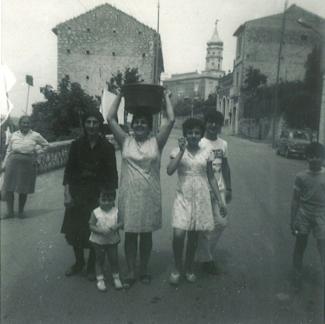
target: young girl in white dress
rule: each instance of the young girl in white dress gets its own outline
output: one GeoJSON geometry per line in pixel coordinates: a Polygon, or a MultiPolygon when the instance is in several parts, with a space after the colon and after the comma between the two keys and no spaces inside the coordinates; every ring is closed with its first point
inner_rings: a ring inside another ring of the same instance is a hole
{"type": "Polygon", "coordinates": [[[167,170],[168,175],[172,175],[177,169],[178,177],[178,181],[176,193],[172,211],[173,241],[173,248],[175,265],[175,269],[171,272],[169,280],[171,284],[178,285],[183,269],[183,251],[185,236],[187,236],[187,241],[185,261],[185,277],[188,282],[196,282],[196,276],[193,270],[194,258],[197,246],[198,236],[199,231],[205,231],[214,229],[214,222],[209,187],[209,183],[216,198],[220,203],[220,212],[226,213],[225,205],[221,199],[217,183],[213,176],[212,163],[214,157],[209,157],[207,151],[200,148],[199,143],[204,134],[204,125],[199,119],[189,118],[183,124],[183,138],[179,138],[179,147],[172,150],[170,156],[170,160],[167,170]]]}

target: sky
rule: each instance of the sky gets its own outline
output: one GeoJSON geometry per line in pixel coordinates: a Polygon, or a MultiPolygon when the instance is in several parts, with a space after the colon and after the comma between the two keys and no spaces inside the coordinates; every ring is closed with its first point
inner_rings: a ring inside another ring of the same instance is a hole
{"type": "MultiPolygon", "coordinates": [[[[49,84],[56,88],[57,82],[57,39],[52,30],[56,25],[79,15],[104,3],[108,3],[129,14],[145,24],[156,29],[157,23],[157,0],[30,0],[26,1],[18,0],[1,0],[1,63],[7,65],[15,75],[17,82],[10,92],[9,97],[14,106],[12,115],[17,116],[21,115],[26,111],[27,93],[27,86],[25,82],[25,74],[31,74],[34,79],[34,86],[30,90],[28,112],[31,113],[31,103],[43,100],[43,96],[39,92],[39,87],[49,84]]],[[[213,34],[215,20],[219,19],[218,28],[219,34],[224,43],[223,70],[232,70],[236,43],[236,38],[232,35],[238,27],[246,21],[257,18],[282,12],[285,0],[160,0],[160,32],[162,41],[165,69],[166,74],[189,72],[197,70],[202,71],[205,65],[206,44],[213,34]]],[[[295,4],[321,16],[325,18],[325,0],[289,0],[289,6],[295,4]]]]}

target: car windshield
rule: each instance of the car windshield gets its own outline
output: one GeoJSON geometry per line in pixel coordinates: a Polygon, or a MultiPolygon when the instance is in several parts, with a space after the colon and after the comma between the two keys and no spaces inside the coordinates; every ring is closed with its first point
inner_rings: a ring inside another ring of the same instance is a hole
{"type": "Polygon", "coordinates": [[[295,139],[309,140],[307,139],[309,139],[307,134],[305,132],[299,131],[294,131],[292,135],[294,136],[291,136],[295,139]]]}

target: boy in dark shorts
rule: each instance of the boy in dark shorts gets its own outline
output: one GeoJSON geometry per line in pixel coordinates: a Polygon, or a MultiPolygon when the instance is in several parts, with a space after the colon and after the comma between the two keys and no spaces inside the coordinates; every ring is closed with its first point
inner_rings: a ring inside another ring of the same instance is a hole
{"type": "Polygon", "coordinates": [[[311,143],[306,149],[306,158],[309,165],[308,169],[297,174],[294,185],[294,189],[291,208],[291,229],[292,233],[296,238],[295,246],[293,256],[293,265],[295,273],[295,284],[298,288],[301,283],[301,279],[303,263],[303,256],[307,243],[309,233],[312,231],[317,241],[318,250],[320,254],[323,273],[325,268],[325,168],[322,166],[325,158],[324,146],[319,143],[311,143]]]}

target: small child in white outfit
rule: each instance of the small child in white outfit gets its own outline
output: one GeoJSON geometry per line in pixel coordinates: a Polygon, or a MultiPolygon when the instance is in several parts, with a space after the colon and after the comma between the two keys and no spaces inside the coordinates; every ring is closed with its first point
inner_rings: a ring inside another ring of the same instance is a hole
{"type": "Polygon", "coordinates": [[[115,206],[115,202],[116,194],[115,190],[109,190],[105,189],[101,191],[99,199],[99,207],[93,210],[89,221],[89,225],[91,232],[90,238],[89,239],[93,246],[95,251],[96,259],[95,267],[96,271],[97,285],[98,290],[103,291],[107,291],[104,279],[104,269],[105,256],[107,255],[111,268],[113,279],[113,283],[116,289],[123,289],[119,274],[118,253],[118,244],[120,241],[119,230],[124,226],[119,220],[117,208],[115,206]]]}

